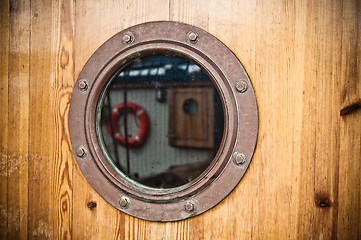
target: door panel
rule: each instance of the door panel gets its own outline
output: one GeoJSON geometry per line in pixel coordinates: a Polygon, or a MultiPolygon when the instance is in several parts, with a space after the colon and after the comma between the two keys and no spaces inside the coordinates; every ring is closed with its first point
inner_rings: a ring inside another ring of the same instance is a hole
{"type": "Polygon", "coordinates": [[[360,216],[361,104],[360,9],[357,0],[343,1],[262,1],[155,0],[117,1],[110,0],[94,1],[77,0],[41,1],[33,0],[28,3],[16,1],[1,1],[0,112],[1,141],[0,186],[0,239],[9,239],[241,239],[330,238],[351,239],[360,238],[360,216]],[[68,113],[71,94],[79,72],[93,52],[109,38],[121,30],[136,24],[159,20],[179,21],[202,28],[224,42],[239,58],[250,77],[257,97],[259,112],[259,135],[255,153],[247,173],[233,192],[217,206],[202,215],[184,221],[165,223],[151,222],[131,217],[117,210],[104,201],[88,184],[72,155],[68,129],[68,113]]]}

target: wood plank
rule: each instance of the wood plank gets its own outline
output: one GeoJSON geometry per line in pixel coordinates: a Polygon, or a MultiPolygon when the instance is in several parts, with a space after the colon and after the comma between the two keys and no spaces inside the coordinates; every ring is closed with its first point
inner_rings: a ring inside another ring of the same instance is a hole
{"type": "MultiPolygon", "coordinates": [[[[256,10],[251,1],[243,4],[242,8],[240,7],[241,1],[214,1],[208,2],[199,0],[196,6],[187,1],[172,1],[170,6],[171,8],[171,19],[177,21],[183,22],[197,26],[207,30],[226,44],[233,50],[238,50],[237,55],[243,60],[242,55],[247,53],[247,63],[254,63],[255,54],[248,55],[247,51],[254,49],[254,44],[255,38],[254,31],[250,31],[254,35],[244,35],[241,40],[239,34],[249,28],[244,21],[254,24],[256,10]],[[239,45],[236,46],[231,43],[236,43],[237,41],[239,45]],[[236,48],[241,44],[242,48],[236,48]],[[237,29],[237,31],[232,31],[232,29],[237,29]]],[[[183,230],[185,236],[191,236],[190,239],[234,239],[251,238],[251,229],[249,229],[250,224],[254,221],[248,211],[252,211],[251,204],[246,197],[242,195],[240,191],[247,193],[248,196],[256,196],[251,184],[247,184],[249,189],[244,189],[244,184],[241,191],[238,185],[237,192],[234,192],[225,200],[209,211],[199,216],[187,220],[189,227],[183,230]]],[[[253,72],[250,68],[255,66],[245,66],[250,76],[253,82],[253,72]]],[[[250,182],[249,175],[247,172],[246,179],[241,183],[250,182]]],[[[180,227],[183,223],[183,221],[175,223],[180,227]]],[[[251,168],[254,166],[252,161],[251,168]]]]}
{"type": "MultiPolygon", "coordinates": [[[[124,1],[119,1],[106,0],[102,1],[77,1],[76,6],[76,23],[75,46],[77,46],[75,52],[75,76],[74,83],[82,68],[88,59],[97,48],[109,38],[123,29],[142,22],[161,20],[168,20],[169,14],[168,0],[160,0],[152,1],[142,0],[132,1],[128,0],[124,1]],[[89,31],[90,25],[92,30],[89,31]]],[[[73,237],[76,239],[145,239],[161,239],[164,234],[165,224],[150,223],[145,221],[134,218],[122,213],[107,203],[92,189],[83,176],[77,165],[76,161],[73,161],[73,237]],[[91,202],[97,203],[96,207],[91,210],[87,205],[91,202]],[[84,219],[87,219],[87,224],[84,224],[84,219]]]]}
{"type": "MultiPolygon", "coordinates": [[[[304,22],[306,17],[301,14],[305,12],[305,5],[292,2],[283,3],[274,1],[268,3],[264,2],[256,5],[258,23],[254,25],[258,29],[256,39],[254,67],[254,75],[253,79],[259,104],[260,126],[258,152],[260,159],[257,158],[257,148],[254,160],[252,160],[258,176],[250,177],[253,181],[252,188],[258,188],[254,203],[250,203],[257,216],[248,216],[249,220],[258,222],[257,226],[247,225],[252,229],[249,234],[258,238],[297,238],[297,217],[300,164],[298,160],[301,156],[302,102],[302,87],[304,80],[303,75],[298,74],[304,70],[304,58],[303,51],[304,47],[303,38],[299,38],[305,28],[304,22]],[[295,14],[296,9],[300,10],[301,16],[295,14]]],[[[245,51],[252,53],[253,47],[245,51]]],[[[249,189],[243,194],[253,190],[249,189]]]]}
{"type": "Polygon", "coordinates": [[[53,173],[51,166],[54,160],[56,154],[55,143],[55,128],[56,130],[54,115],[55,111],[54,100],[54,75],[55,69],[54,65],[55,59],[55,55],[53,52],[53,23],[52,6],[51,2],[45,2],[42,4],[38,1],[32,1],[31,12],[32,17],[31,24],[31,48],[30,65],[31,69],[30,78],[30,104],[31,108],[30,115],[30,135],[29,150],[30,154],[29,167],[29,239],[39,239],[54,238],[56,229],[53,223],[57,213],[53,205],[53,193],[51,184],[53,176],[50,174],[53,173]]]}
{"type": "Polygon", "coordinates": [[[337,231],[338,173],[340,138],[340,124],[339,120],[340,92],[334,89],[340,89],[341,63],[342,44],[340,40],[342,35],[342,29],[339,25],[339,21],[342,17],[342,11],[336,11],[342,8],[342,3],[326,1],[308,2],[307,7],[308,19],[306,28],[308,36],[305,40],[305,50],[309,49],[305,54],[304,85],[303,89],[304,93],[302,143],[301,170],[300,195],[299,218],[299,236],[321,238],[336,238],[337,231]]]}
{"type": "Polygon", "coordinates": [[[189,220],[183,220],[185,221],[180,221],[175,223],[171,222],[172,223],[166,223],[166,239],[175,239],[184,240],[195,239],[192,237],[196,237],[197,239],[201,239],[203,238],[198,238],[199,236],[199,234],[198,234],[194,236],[190,235],[189,228],[189,220]]]}
{"type": "Polygon", "coordinates": [[[9,3],[2,1],[0,4],[0,71],[0,125],[1,132],[0,137],[0,207],[0,239],[7,239],[7,222],[8,210],[7,206],[8,178],[8,171],[7,167],[8,161],[8,149],[7,151],[8,143],[8,84],[8,70],[9,66],[8,62],[9,56],[9,33],[10,29],[9,8],[9,3]]]}
{"type": "Polygon", "coordinates": [[[360,161],[359,161],[361,154],[361,132],[360,125],[361,111],[359,111],[342,119],[341,124],[341,144],[340,148],[339,179],[338,212],[337,239],[357,239],[361,237],[360,224],[361,217],[360,200],[360,161]]]}
{"type": "Polygon", "coordinates": [[[55,198],[57,202],[56,207],[58,211],[57,218],[57,237],[60,239],[71,239],[72,223],[72,160],[71,147],[68,128],[69,105],[73,87],[74,69],[74,38],[75,16],[75,2],[71,0],[62,0],[52,8],[57,11],[57,31],[55,36],[58,36],[56,50],[57,55],[56,60],[55,93],[56,117],[55,117],[57,129],[56,134],[56,144],[57,148],[54,166],[54,176],[57,177],[52,184],[56,187],[55,192],[55,198]]]}
{"type": "MultiPolygon", "coordinates": [[[[219,17],[221,14],[212,16],[211,9],[210,11],[211,5],[215,5],[215,1],[202,1],[180,0],[169,0],[169,21],[176,21],[185,23],[196,26],[204,30],[208,31],[209,19],[213,17],[219,17]]],[[[227,3],[222,1],[222,5],[227,3]]]]}
{"type": "MultiPolygon", "coordinates": [[[[176,1],[170,0],[169,4],[169,8],[170,20],[173,21],[181,22],[199,27],[206,31],[209,31],[209,22],[212,12],[211,8],[216,4],[214,2],[198,1],[194,2],[186,0],[176,1]]],[[[185,220],[167,224],[167,236],[170,239],[207,239],[206,235],[208,231],[212,231],[212,228],[216,227],[218,223],[213,225],[211,227],[207,227],[207,219],[203,213],[202,215],[188,220],[185,220]]],[[[219,239],[219,236],[214,236],[214,239],[219,239]]],[[[218,220],[213,218],[209,220],[211,221],[218,220]]],[[[206,212],[207,216],[210,217],[209,212],[206,212]]],[[[222,14],[217,14],[216,17],[222,14]]],[[[209,32],[214,35],[214,32],[209,32]]],[[[220,11],[223,7],[219,9],[220,11]]],[[[211,212],[214,210],[210,210],[211,212]]]]}
{"type": "Polygon", "coordinates": [[[9,111],[8,118],[8,145],[7,149],[8,165],[8,190],[7,194],[8,202],[8,218],[7,237],[10,239],[26,239],[28,228],[28,155],[29,127],[29,58],[30,48],[29,44],[30,38],[30,3],[22,1],[11,1],[9,5],[10,28],[9,37],[9,57],[8,61],[9,65],[8,80],[9,78],[8,89],[8,107],[9,111]]]}
{"type": "Polygon", "coordinates": [[[29,239],[71,239],[72,217],[72,159],[70,149],[68,126],[68,109],[73,85],[74,61],[73,35],[74,31],[74,2],[69,0],[56,2],[32,1],[31,12],[32,17],[31,46],[30,104],[31,108],[30,119],[30,143],[31,159],[29,163],[29,215],[29,239]]]}
{"type": "MultiPolygon", "coordinates": [[[[124,236],[124,223],[120,219],[124,219],[123,214],[118,214],[115,209],[103,200],[85,180],[74,158],[73,165],[73,232],[73,237],[76,239],[111,239],[115,236],[120,239],[124,236]],[[97,207],[89,208],[88,205],[93,203],[97,207]],[[87,224],[84,224],[84,219],[87,219],[87,224]],[[116,225],[116,232],[113,230],[116,225]]],[[[77,1],[75,10],[76,14],[75,25],[76,32],[75,37],[75,44],[77,47],[75,50],[75,69],[74,84],[84,64],[91,55],[106,39],[110,37],[120,30],[120,20],[112,10],[117,11],[123,8],[114,3],[110,6],[108,2],[101,2],[77,1]],[[93,31],[88,31],[88,26],[92,26],[93,31]]]]}
{"type": "Polygon", "coordinates": [[[338,186],[339,190],[338,201],[338,222],[337,237],[340,239],[356,239],[361,238],[361,227],[360,223],[361,217],[361,194],[360,188],[361,184],[360,170],[361,168],[360,162],[361,150],[361,129],[360,125],[361,113],[361,69],[361,60],[360,56],[361,50],[360,40],[361,26],[359,22],[361,18],[360,7],[358,1],[349,1],[343,4],[344,8],[342,25],[344,30],[343,31],[342,41],[343,45],[341,69],[342,72],[340,89],[341,93],[340,124],[340,147],[339,170],[339,179],[338,186]],[[347,113],[342,110],[348,109],[347,113]]]}

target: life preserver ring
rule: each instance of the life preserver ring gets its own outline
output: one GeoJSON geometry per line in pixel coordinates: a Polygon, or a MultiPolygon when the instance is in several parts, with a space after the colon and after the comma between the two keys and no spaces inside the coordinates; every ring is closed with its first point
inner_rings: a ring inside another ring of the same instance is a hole
{"type": "MultiPolygon", "coordinates": [[[[141,146],[145,141],[148,135],[149,131],[149,120],[148,116],[142,107],[132,102],[127,102],[127,112],[132,113],[136,115],[139,121],[140,125],[138,133],[133,137],[127,139],[128,145],[128,147],[133,148],[141,146]]],[[[127,145],[126,142],[125,137],[121,135],[118,126],[118,120],[119,116],[125,112],[125,107],[124,103],[120,103],[112,109],[111,114],[111,121],[113,122],[108,121],[108,134],[112,135],[111,123],[112,123],[113,133],[116,140],[120,145],[125,146],[127,145]]]]}

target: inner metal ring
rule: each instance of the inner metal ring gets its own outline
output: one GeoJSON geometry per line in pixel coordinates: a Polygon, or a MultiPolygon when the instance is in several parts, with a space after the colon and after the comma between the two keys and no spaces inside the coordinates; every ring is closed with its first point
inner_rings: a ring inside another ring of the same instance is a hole
{"type": "Polygon", "coordinates": [[[233,53],[217,39],[203,30],[189,25],[172,22],[151,22],[129,28],[115,35],[102,45],[90,58],[79,75],[78,81],[87,80],[87,88],[84,92],[75,87],[72,97],[69,118],[69,127],[71,140],[74,151],[80,146],[84,146],[88,154],[77,158],[78,164],[88,182],[103,198],[115,207],[131,215],[145,219],[157,221],[175,221],[197,215],[211,208],[227,196],[242,178],[251,160],[256,143],[258,128],[258,115],[255,95],[250,81],[242,65],[233,53]],[[96,130],[98,100],[115,71],[137,57],[153,53],[171,53],[189,59],[197,64],[207,73],[214,84],[221,98],[223,106],[225,126],[223,138],[221,145],[211,165],[198,177],[189,183],[176,188],[164,189],[158,189],[145,186],[134,181],[112,167],[101,149],[96,130]],[[234,164],[232,157],[235,152],[241,152],[247,160],[241,165],[234,164]],[[238,92],[235,85],[241,80],[248,85],[246,92],[238,92]],[[192,31],[198,34],[197,42],[187,41],[186,36],[192,31]],[[123,36],[132,32],[133,39],[132,43],[124,43],[123,36]],[[130,200],[126,208],[120,202],[125,197],[130,200]],[[184,205],[191,201],[195,210],[191,211],[184,205]]]}
{"type": "MultiPolygon", "coordinates": [[[[104,161],[104,154],[100,151],[96,151],[91,146],[96,146],[98,143],[98,139],[93,131],[88,131],[90,143],[91,141],[90,151],[94,151],[94,155],[97,155],[96,161],[98,166],[109,179],[115,184],[122,188],[128,193],[136,197],[150,201],[172,201],[175,199],[181,199],[187,197],[195,192],[201,191],[205,186],[210,184],[215,179],[214,175],[223,169],[220,165],[227,163],[218,160],[222,154],[224,155],[228,154],[229,156],[221,156],[229,158],[230,156],[231,152],[221,151],[224,147],[227,137],[225,137],[211,166],[201,175],[210,175],[206,178],[198,178],[189,183],[177,188],[167,189],[155,189],[140,185],[114,169],[109,163],[109,161],[104,161]],[[211,169],[215,169],[212,171],[208,171],[211,169]]],[[[136,57],[149,54],[149,53],[168,52],[181,55],[186,58],[195,58],[192,60],[204,60],[199,58],[196,54],[189,55],[185,53],[193,54],[189,50],[180,48],[175,49],[169,42],[157,43],[147,43],[153,48],[146,48],[145,52],[143,45],[128,49],[130,52],[124,52],[125,56],[121,55],[114,59],[109,65],[109,68],[104,69],[98,79],[96,89],[103,90],[104,86],[108,81],[108,75],[114,72],[113,67],[110,65],[115,64],[114,69],[118,69],[119,59],[127,58],[131,60],[136,57]]],[[[228,136],[227,131],[229,123],[232,120],[232,126],[236,125],[236,118],[232,117],[228,122],[229,115],[228,112],[235,111],[236,107],[234,99],[228,99],[227,105],[225,104],[226,100],[225,95],[229,95],[232,94],[230,86],[222,90],[222,88],[218,86],[223,104],[227,108],[224,109],[225,115],[225,136],[228,136]],[[224,91],[228,89],[228,93],[224,91]],[[226,109],[228,108],[232,108],[232,110],[226,109]]],[[[88,109],[95,109],[97,100],[102,93],[98,91],[94,91],[89,93],[88,109]]],[[[89,111],[86,116],[85,123],[90,125],[86,130],[92,130],[95,125],[94,120],[95,112],[89,111]]],[[[221,75],[218,75],[216,70],[211,65],[204,62],[207,71],[211,73],[212,79],[218,79],[225,77],[221,75]]],[[[228,144],[233,146],[236,139],[236,132],[233,132],[233,137],[227,141],[232,141],[228,144]]]]}

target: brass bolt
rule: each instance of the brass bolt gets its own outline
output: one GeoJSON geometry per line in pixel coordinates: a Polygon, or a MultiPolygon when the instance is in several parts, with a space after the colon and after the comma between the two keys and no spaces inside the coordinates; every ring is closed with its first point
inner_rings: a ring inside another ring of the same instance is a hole
{"type": "Polygon", "coordinates": [[[188,42],[195,43],[199,40],[199,36],[198,33],[194,32],[190,32],[188,35],[188,39],[190,41],[188,42]]]}
{"type": "Polygon", "coordinates": [[[189,201],[187,202],[186,202],[185,206],[185,210],[189,213],[193,212],[195,209],[195,203],[193,201],[189,201]]]}
{"type": "Polygon", "coordinates": [[[129,198],[125,197],[122,197],[119,201],[119,203],[122,209],[123,208],[128,208],[130,204],[130,202],[129,198]]]}
{"type": "Polygon", "coordinates": [[[238,92],[243,93],[247,91],[248,87],[248,83],[244,80],[238,80],[236,83],[236,88],[238,92]]]}
{"type": "Polygon", "coordinates": [[[128,44],[133,42],[134,38],[133,34],[132,33],[128,33],[124,35],[122,39],[122,40],[124,43],[128,43],[128,44]]]}
{"type": "Polygon", "coordinates": [[[246,158],[245,154],[236,152],[233,155],[233,160],[237,165],[241,165],[245,163],[246,162],[246,158]]]}
{"type": "Polygon", "coordinates": [[[88,88],[88,84],[87,80],[83,79],[82,79],[78,81],[78,88],[82,91],[86,91],[88,88]]]}
{"type": "Polygon", "coordinates": [[[83,157],[86,155],[86,151],[84,147],[83,146],[79,146],[76,150],[76,154],[77,156],[82,158],[83,157]]]}

